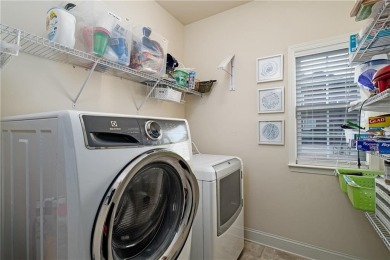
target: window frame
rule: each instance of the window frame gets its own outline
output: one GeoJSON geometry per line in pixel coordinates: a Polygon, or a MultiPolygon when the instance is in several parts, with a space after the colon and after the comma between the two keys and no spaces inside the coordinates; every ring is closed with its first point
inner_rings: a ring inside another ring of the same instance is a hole
{"type": "Polygon", "coordinates": [[[288,51],[288,84],[290,93],[289,97],[288,114],[289,123],[287,129],[287,137],[290,141],[289,154],[289,163],[288,165],[291,171],[295,172],[310,173],[330,175],[334,175],[334,170],[336,167],[321,166],[298,164],[296,163],[297,153],[297,133],[296,110],[296,57],[304,56],[349,47],[349,34],[345,35],[342,35],[331,38],[289,46],[288,51]]]}

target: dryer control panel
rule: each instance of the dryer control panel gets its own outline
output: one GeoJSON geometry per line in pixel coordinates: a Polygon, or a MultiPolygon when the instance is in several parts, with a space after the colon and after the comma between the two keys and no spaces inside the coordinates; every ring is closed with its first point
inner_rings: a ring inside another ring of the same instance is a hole
{"type": "Polygon", "coordinates": [[[131,117],[109,116],[81,115],[80,117],[83,130],[86,147],[91,149],[108,148],[116,148],[121,147],[163,145],[187,141],[189,138],[189,133],[185,120],[181,120],[146,118],[131,117]]]}

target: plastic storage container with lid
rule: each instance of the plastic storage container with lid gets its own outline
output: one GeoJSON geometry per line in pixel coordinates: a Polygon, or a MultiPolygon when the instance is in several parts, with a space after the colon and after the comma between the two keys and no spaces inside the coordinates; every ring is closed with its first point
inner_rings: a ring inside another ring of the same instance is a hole
{"type": "Polygon", "coordinates": [[[101,1],[81,1],[70,11],[76,18],[76,48],[88,53],[98,56],[122,65],[127,66],[130,64],[130,58],[132,39],[132,24],[130,19],[122,17],[114,12],[108,10],[106,4],[101,1]]]}
{"type": "Polygon", "coordinates": [[[133,28],[133,41],[131,53],[130,64],[130,68],[140,71],[149,73],[158,75],[157,76],[165,74],[166,70],[166,61],[168,45],[168,40],[159,34],[154,31],[149,27],[145,26],[137,26],[133,28]]]}

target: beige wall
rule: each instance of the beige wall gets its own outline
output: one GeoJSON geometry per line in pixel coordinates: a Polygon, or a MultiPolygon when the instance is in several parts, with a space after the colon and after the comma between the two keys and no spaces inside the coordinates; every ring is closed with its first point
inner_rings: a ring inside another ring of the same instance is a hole
{"type": "MultiPolygon", "coordinates": [[[[87,76],[87,70],[34,57],[21,53],[19,57],[14,57],[2,71],[1,84],[1,116],[67,109],[73,109],[72,103],[87,76]]],[[[134,104],[140,105],[145,95],[145,87],[135,83],[99,73],[94,73],[80,97],[75,108],[79,110],[94,111],[174,117],[184,117],[184,105],[175,103],[165,102],[150,99],[138,113],[134,104]]],[[[140,24],[150,26],[154,30],[167,38],[169,42],[168,47],[170,53],[179,58],[183,57],[183,46],[184,26],[153,1],[102,1],[107,8],[120,16],[130,18],[136,26],[140,24]]],[[[1,23],[15,27],[40,36],[45,36],[45,25],[46,13],[49,8],[58,5],[61,1],[1,1],[1,23]]]]}
{"type": "Polygon", "coordinates": [[[214,86],[212,92],[201,99],[190,99],[186,106],[186,116],[190,124],[193,139],[202,153],[238,155],[243,159],[245,179],[245,227],[279,236],[329,250],[367,259],[390,259],[389,253],[361,211],[353,209],[346,195],[341,192],[336,177],[323,175],[291,172],[288,167],[288,150],[292,145],[292,140],[285,139],[285,146],[257,145],[257,122],[261,119],[285,119],[286,128],[292,122],[287,113],[290,93],[288,86],[288,76],[287,55],[289,46],[359,31],[361,26],[348,17],[354,1],[331,1],[327,2],[297,1],[256,1],[201,21],[185,26],[185,64],[197,68],[201,80],[218,79],[218,84],[214,86]],[[276,54],[284,54],[284,81],[256,84],[255,59],[276,54]],[[286,112],[281,114],[257,114],[257,89],[262,88],[285,86],[286,112]],[[229,91],[229,75],[217,68],[218,64],[230,54],[235,54],[236,91],[229,91]]]}
{"type": "MultiPolygon", "coordinates": [[[[221,14],[184,27],[153,1],[110,1],[105,3],[113,11],[120,15],[130,17],[136,23],[149,25],[169,40],[169,52],[188,66],[196,67],[201,79],[217,79],[218,83],[213,89],[211,94],[202,98],[190,96],[186,106],[153,100],[148,101],[138,114],[145,115],[188,117],[193,138],[202,153],[233,154],[243,158],[245,166],[246,227],[331,250],[369,259],[386,259],[389,254],[361,212],[352,209],[345,195],[340,192],[336,177],[304,174],[290,172],[287,166],[290,140],[286,140],[286,146],[257,146],[257,120],[262,119],[286,119],[286,126],[290,121],[286,114],[257,115],[257,89],[284,85],[286,90],[286,108],[290,93],[287,84],[287,49],[289,45],[330,37],[335,35],[353,32],[361,28],[347,17],[354,2],[308,2],[254,2],[221,14]],[[285,80],[259,85],[255,83],[255,58],[283,53],[285,57],[285,80]],[[236,53],[236,92],[228,92],[228,74],[215,68],[228,54],[236,53]]],[[[87,75],[85,70],[21,54],[13,58],[1,72],[1,116],[74,108],[71,99],[75,97],[87,75]]],[[[134,103],[140,104],[143,99],[144,88],[134,83],[95,72],[80,98],[76,109],[132,114],[137,114],[134,103]]],[[[21,2],[1,1],[1,22],[43,36],[46,10],[59,2],[21,2]]]]}

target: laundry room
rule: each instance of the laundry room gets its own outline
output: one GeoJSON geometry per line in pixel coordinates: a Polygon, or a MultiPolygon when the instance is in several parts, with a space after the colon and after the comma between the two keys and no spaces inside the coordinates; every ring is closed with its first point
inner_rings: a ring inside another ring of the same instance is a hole
{"type": "Polygon", "coordinates": [[[386,75],[389,64],[390,43],[389,28],[390,0],[302,1],[289,0],[271,1],[195,1],[191,0],[107,1],[2,1],[0,5],[1,35],[0,50],[1,178],[0,259],[356,259],[379,260],[390,259],[390,200],[389,117],[390,83],[386,75]]]}

